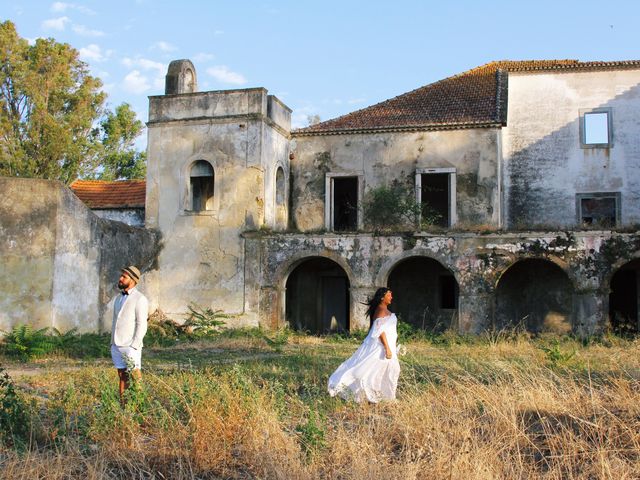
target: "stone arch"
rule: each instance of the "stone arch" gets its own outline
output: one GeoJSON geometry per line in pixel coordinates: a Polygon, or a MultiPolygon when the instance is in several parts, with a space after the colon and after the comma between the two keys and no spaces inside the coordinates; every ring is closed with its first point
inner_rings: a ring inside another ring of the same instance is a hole
{"type": "Polygon", "coordinates": [[[387,284],[389,275],[395,266],[401,261],[411,257],[424,257],[432,259],[444,266],[453,274],[457,282],[459,282],[458,273],[449,263],[446,258],[426,249],[415,248],[410,250],[405,251],[401,254],[390,257],[382,264],[376,276],[376,286],[383,286],[387,284]]]}
{"type": "Polygon", "coordinates": [[[563,262],[554,261],[551,257],[526,257],[518,260],[501,272],[495,287],[495,306],[494,325],[497,329],[512,328],[524,328],[531,333],[569,333],[573,327],[573,304],[575,292],[574,284],[567,270],[562,268],[563,262]]]}
{"type": "Polygon", "coordinates": [[[441,261],[431,255],[421,255],[415,253],[411,254],[403,254],[390,266],[385,266],[379,275],[378,280],[386,279],[385,283],[394,293],[394,300],[391,308],[401,320],[421,329],[437,332],[456,327],[457,321],[459,290],[459,285],[454,272],[441,261]]]}
{"type": "Polygon", "coordinates": [[[603,283],[603,286],[608,293],[608,313],[610,326],[615,332],[623,335],[630,334],[637,334],[640,330],[639,319],[640,321],[640,255],[637,254],[629,260],[616,262],[610,273],[603,283]]]}
{"type": "Polygon", "coordinates": [[[567,262],[553,255],[541,256],[521,256],[514,254],[508,256],[509,260],[509,264],[505,267],[494,277],[495,281],[493,286],[495,290],[498,286],[503,275],[515,264],[521,261],[528,260],[538,260],[547,261],[555,265],[565,273],[570,281],[574,290],[578,285],[578,280],[570,268],[567,262]]]}
{"type": "Polygon", "coordinates": [[[284,310],[286,323],[295,330],[319,334],[347,331],[350,329],[350,313],[351,309],[350,288],[351,284],[349,274],[340,263],[326,255],[312,255],[299,258],[289,263],[282,278],[284,285],[284,310]]]}

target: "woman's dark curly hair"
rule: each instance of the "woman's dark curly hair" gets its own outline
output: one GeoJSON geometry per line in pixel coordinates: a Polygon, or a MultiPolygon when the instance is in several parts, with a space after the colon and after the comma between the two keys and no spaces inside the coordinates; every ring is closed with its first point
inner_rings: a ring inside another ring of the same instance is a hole
{"type": "Polygon", "coordinates": [[[374,320],[374,315],[377,308],[380,304],[384,296],[390,289],[386,287],[379,287],[376,291],[372,298],[371,298],[364,304],[368,306],[366,313],[370,320],[370,329],[373,324],[374,320]]]}

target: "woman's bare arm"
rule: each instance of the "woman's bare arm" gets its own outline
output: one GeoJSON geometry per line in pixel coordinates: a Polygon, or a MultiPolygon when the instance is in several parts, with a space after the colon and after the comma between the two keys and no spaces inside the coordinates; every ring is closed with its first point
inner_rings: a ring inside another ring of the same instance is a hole
{"type": "Polygon", "coordinates": [[[385,349],[385,358],[387,359],[391,359],[392,357],[392,352],[390,348],[386,337],[386,333],[382,332],[379,337],[385,349]]]}

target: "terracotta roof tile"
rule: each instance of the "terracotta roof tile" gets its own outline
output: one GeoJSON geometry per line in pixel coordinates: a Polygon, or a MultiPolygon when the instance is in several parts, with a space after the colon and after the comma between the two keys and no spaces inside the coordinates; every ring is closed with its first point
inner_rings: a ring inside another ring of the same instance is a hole
{"type": "Polygon", "coordinates": [[[640,61],[592,62],[582,62],[570,60],[495,61],[425,86],[369,107],[308,127],[292,131],[293,135],[316,135],[395,130],[464,128],[502,125],[506,121],[507,77],[508,72],[524,71],[579,70],[600,70],[626,68],[640,68],[640,61]]]}
{"type": "Polygon", "coordinates": [[[73,192],[90,208],[98,209],[103,208],[145,208],[146,180],[109,181],[89,180],[76,180],[70,186],[73,192]]]}

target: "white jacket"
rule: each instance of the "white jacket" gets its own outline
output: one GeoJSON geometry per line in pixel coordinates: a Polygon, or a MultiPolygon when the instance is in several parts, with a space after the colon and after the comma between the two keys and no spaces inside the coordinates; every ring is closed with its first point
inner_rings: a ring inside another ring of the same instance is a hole
{"type": "Polygon", "coordinates": [[[130,346],[136,349],[142,348],[143,344],[143,338],[147,330],[148,308],[148,301],[146,297],[135,288],[129,290],[129,294],[118,314],[116,316],[116,308],[114,311],[112,327],[111,344],[118,346],[130,346]]]}

